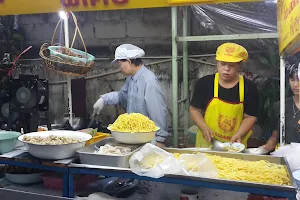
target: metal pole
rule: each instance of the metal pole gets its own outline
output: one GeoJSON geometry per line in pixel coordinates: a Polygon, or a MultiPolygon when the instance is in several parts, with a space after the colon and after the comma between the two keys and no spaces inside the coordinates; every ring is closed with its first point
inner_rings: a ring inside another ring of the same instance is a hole
{"type": "Polygon", "coordinates": [[[283,56],[280,56],[280,146],[284,146],[285,142],[285,65],[283,56]]]}
{"type": "MultiPolygon", "coordinates": [[[[189,93],[188,76],[188,43],[189,42],[185,41],[183,43],[183,99],[185,100],[184,105],[184,110],[183,108],[184,114],[184,135],[186,135],[188,134],[189,122],[189,98],[188,91],[189,93]]],[[[183,22],[182,20],[183,26],[183,37],[186,37],[188,34],[188,17],[187,6],[184,6],[183,9],[183,22]]]]}
{"type": "MultiPolygon", "coordinates": [[[[69,76],[67,76],[67,83],[68,99],[68,105],[69,115],[70,119],[69,117],[69,122],[72,127],[73,124],[73,119],[72,121],[73,116],[72,105],[72,101],[71,84],[71,77],[69,76]]],[[[64,27],[65,43],[65,47],[68,48],[70,47],[69,42],[69,30],[68,21],[68,17],[66,17],[68,16],[64,17],[64,27]]]]}
{"type": "Polygon", "coordinates": [[[178,53],[176,37],[177,39],[177,7],[173,7],[171,8],[172,26],[172,118],[173,138],[173,145],[174,147],[178,147],[178,68],[177,59],[178,53]]]}
{"type": "Polygon", "coordinates": [[[268,39],[272,38],[277,39],[278,37],[278,33],[256,33],[252,34],[241,34],[223,35],[216,35],[200,36],[196,36],[178,37],[178,42],[189,41],[189,42],[196,41],[214,41],[227,40],[225,41],[232,40],[240,40],[259,39],[268,39]]]}

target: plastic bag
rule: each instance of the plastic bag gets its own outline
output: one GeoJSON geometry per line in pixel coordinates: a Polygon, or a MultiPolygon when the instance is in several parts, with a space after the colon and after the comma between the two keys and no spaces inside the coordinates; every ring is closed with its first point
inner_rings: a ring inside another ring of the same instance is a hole
{"type": "Polygon", "coordinates": [[[142,176],[146,176],[154,178],[158,178],[162,177],[167,174],[172,174],[192,176],[197,176],[214,178],[218,176],[217,170],[213,163],[203,154],[181,154],[178,160],[174,154],[169,153],[164,150],[149,143],[142,147],[139,151],[133,154],[129,161],[130,167],[133,173],[142,176]]]}
{"type": "Polygon", "coordinates": [[[299,155],[300,147],[300,143],[291,143],[290,145],[282,146],[284,147],[279,147],[275,152],[271,153],[272,156],[281,157],[286,157],[287,162],[289,165],[291,169],[291,171],[293,171],[300,168],[300,153],[299,155]]]}
{"type": "Polygon", "coordinates": [[[134,173],[141,176],[146,176],[154,178],[158,178],[162,177],[166,174],[175,174],[181,171],[181,167],[180,167],[179,163],[174,155],[163,150],[150,143],[147,143],[137,152],[133,154],[129,161],[130,167],[133,173],[134,173]]]}
{"type": "Polygon", "coordinates": [[[209,178],[217,178],[218,174],[217,168],[215,166],[209,159],[205,154],[199,153],[197,154],[184,154],[180,155],[179,160],[182,170],[181,174],[183,175],[192,176],[197,176],[209,178]]]}

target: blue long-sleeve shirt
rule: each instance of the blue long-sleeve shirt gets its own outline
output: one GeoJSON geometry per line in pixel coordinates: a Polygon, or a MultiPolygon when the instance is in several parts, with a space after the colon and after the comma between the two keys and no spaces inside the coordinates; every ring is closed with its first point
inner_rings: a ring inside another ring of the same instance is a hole
{"type": "Polygon", "coordinates": [[[156,134],[155,140],[158,142],[164,142],[168,135],[168,125],[167,116],[168,112],[165,98],[162,91],[157,78],[152,71],[151,71],[144,66],[142,66],[134,76],[129,76],[126,81],[123,87],[117,92],[112,92],[102,95],[105,105],[113,105],[120,104],[126,109],[127,113],[140,113],[150,118],[160,129],[156,134]]]}

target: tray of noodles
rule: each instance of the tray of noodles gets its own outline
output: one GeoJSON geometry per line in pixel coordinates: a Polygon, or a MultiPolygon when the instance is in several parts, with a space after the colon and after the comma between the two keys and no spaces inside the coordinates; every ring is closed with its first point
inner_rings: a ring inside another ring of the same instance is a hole
{"type": "Polygon", "coordinates": [[[121,143],[128,144],[143,144],[152,141],[155,136],[156,133],[160,128],[156,126],[154,122],[147,117],[141,114],[137,113],[126,113],[121,115],[117,118],[117,119],[113,124],[109,125],[107,129],[111,131],[112,135],[116,141],[121,143]]]}
{"type": "Polygon", "coordinates": [[[292,175],[289,165],[284,157],[275,157],[263,155],[256,155],[237,153],[206,151],[202,152],[182,149],[172,148],[165,148],[166,152],[173,153],[178,159],[181,154],[187,154],[204,153],[212,162],[216,167],[218,171],[218,178],[199,178],[202,179],[206,179],[202,181],[221,183],[238,186],[251,187],[255,187],[281,190],[289,192],[295,191],[297,187],[292,175]]]}

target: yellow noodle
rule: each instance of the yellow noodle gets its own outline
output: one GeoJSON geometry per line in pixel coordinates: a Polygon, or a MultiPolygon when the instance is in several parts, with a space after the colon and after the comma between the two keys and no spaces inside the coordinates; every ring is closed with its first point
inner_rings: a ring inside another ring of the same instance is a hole
{"type": "Polygon", "coordinates": [[[227,146],[229,147],[225,147],[225,150],[229,152],[237,152],[241,149],[231,146],[227,146]]]}
{"type": "Polygon", "coordinates": [[[126,113],[121,115],[120,115],[115,122],[111,125],[110,124],[110,128],[112,131],[127,132],[133,133],[140,132],[152,132],[157,130],[157,128],[154,122],[147,117],[139,113],[129,113],[131,114],[126,113]]]}
{"type": "MultiPolygon", "coordinates": [[[[216,167],[219,173],[218,178],[232,180],[253,182],[265,184],[290,185],[291,183],[286,167],[278,164],[274,164],[264,160],[256,161],[248,161],[239,159],[222,157],[208,154],[205,154],[213,163],[216,167]]],[[[180,155],[181,154],[175,153],[174,156],[179,159],[180,155]]]]}

